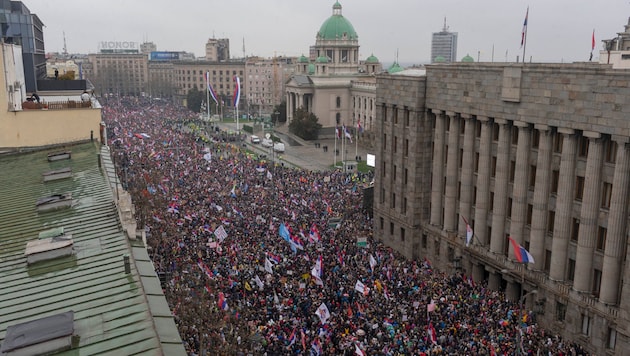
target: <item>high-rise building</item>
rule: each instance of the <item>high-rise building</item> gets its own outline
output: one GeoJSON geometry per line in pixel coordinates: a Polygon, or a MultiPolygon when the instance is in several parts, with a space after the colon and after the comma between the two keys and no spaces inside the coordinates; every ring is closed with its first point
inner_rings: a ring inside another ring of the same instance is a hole
{"type": "Polygon", "coordinates": [[[37,15],[31,13],[29,9],[20,1],[4,0],[0,0],[0,24],[2,40],[6,43],[20,45],[22,49],[22,58],[24,70],[24,76],[27,92],[33,92],[37,91],[37,79],[46,79],[46,63],[43,33],[43,24],[37,15]]]}
{"type": "Polygon", "coordinates": [[[428,258],[436,268],[454,272],[458,270],[493,290],[502,290],[510,300],[523,303],[527,309],[535,312],[538,324],[558,335],[581,344],[593,355],[625,355],[630,348],[630,262],[628,228],[630,224],[630,124],[625,113],[630,112],[630,89],[624,83],[630,80],[630,72],[594,63],[554,64],[500,64],[454,63],[449,65],[427,65],[426,74],[413,76],[402,72],[377,76],[377,129],[374,199],[374,235],[410,259],[428,258]],[[508,237],[529,251],[533,258],[530,264],[520,262],[508,237]],[[473,232],[467,235],[467,224],[473,232]]]}
{"type": "Polygon", "coordinates": [[[457,44],[458,32],[448,32],[449,29],[446,23],[446,17],[444,20],[444,26],[442,30],[443,31],[432,33],[431,58],[431,63],[442,62],[450,63],[456,61],[457,53],[457,44]]]}
{"type": "Polygon", "coordinates": [[[206,60],[218,62],[219,61],[229,61],[230,57],[229,39],[225,38],[221,39],[209,38],[205,46],[206,60]]]}

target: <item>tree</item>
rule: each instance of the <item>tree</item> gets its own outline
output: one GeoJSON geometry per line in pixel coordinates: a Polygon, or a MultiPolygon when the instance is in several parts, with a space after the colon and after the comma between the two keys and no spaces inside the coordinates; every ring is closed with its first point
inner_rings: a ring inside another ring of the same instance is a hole
{"type": "Polygon", "coordinates": [[[272,114],[276,112],[280,113],[279,114],[277,118],[272,116],[272,120],[277,120],[277,123],[283,123],[287,121],[286,108],[286,102],[284,101],[278,105],[274,106],[274,108],[272,114]]]}
{"type": "Polygon", "coordinates": [[[302,108],[299,108],[295,113],[293,118],[289,126],[289,131],[294,134],[303,139],[308,140],[317,140],[319,131],[321,129],[322,125],[318,123],[318,118],[312,113],[308,112],[302,108]]]}
{"type": "Polygon", "coordinates": [[[199,91],[196,87],[197,86],[193,86],[189,91],[187,95],[187,108],[192,111],[195,112],[200,112],[201,104],[204,98],[203,97],[204,93],[199,91]]]}

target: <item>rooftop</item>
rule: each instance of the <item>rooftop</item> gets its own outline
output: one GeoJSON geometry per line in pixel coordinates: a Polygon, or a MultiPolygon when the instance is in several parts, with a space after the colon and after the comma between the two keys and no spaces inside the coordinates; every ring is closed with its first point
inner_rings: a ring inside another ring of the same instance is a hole
{"type": "Polygon", "coordinates": [[[151,262],[141,241],[129,240],[122,229],[110,181],[116,178],[107,148],[99,148],[97,144],[91,142],[64,148],[73,151],[70,159],[54,161],[47,160],[50,149],[23,154],[0,156],[0,197],[5,203],[0,215],[0,344],[13,348],[17,342],[7,335],[8,330],[27,330],[35,335],[24,335],[25,339],[38,340],[51,331],[27,326],[32,321],[72,312],[72,348],[78,350],[78,354],[108,353],[113,354],[185,354],[179,335],[151,262]],[[25,254],[27,243],[50,237],[50,231],[73,236],[73,253],[28,264],[25,254]],[[72,193],[73,204],[68,208],[39,212],[36,207],[37,199],[67,192],[72,193]],[[42,172],[71,167],[72,178],[44,182],[42,172]],[[131,274],[125,273],[124,255],[130,255],[131,274]],[[103,167],[98,164],[99,152],[103,158],[103,167]]]}

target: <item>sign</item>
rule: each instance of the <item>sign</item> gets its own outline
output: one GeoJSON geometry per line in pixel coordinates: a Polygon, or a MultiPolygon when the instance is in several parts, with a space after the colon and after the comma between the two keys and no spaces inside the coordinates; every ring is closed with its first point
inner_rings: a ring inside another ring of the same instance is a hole
{"type": "Polygon", "coordinates": [[[357,246],[360,247],[367,247],[367,238],[365,237],[358,237],[357,240],[357,246]]]}
{"type": "Polygon", "coordinates": [[[102,41],[100,42],[99,43],[98,48],[102,50],[104,49],[113,50],[126,50],[133,49],[137,50],[138,48],[138,44],[137,42],[125,41],[102,41]]]}
{"type": "Polygon", "coordinates": [[[150,53],[150,55],[149,60],[156,61],[180,60],[180,53],[178,52],[156,51],[154,51],[150,53]]]}

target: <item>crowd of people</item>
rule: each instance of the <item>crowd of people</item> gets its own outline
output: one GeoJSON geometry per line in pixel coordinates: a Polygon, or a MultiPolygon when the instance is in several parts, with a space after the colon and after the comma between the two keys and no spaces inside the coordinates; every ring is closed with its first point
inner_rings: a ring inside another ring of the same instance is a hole
{"type": "Polygon", "coordinates": [[[383,244],[373,234],[371,216],[362,206],[363,189],[373,178],[371,173],[345,173],[338,171],[306,171],[267,161],[246,150],[238,140],[232,141],[225,132],[203,129],[203,124],[195,123],[197,114],[165,102],[139,98],[111,98],[104,104],[103,113],[116,166],[123,184],[131,192],[139,222],[147,228],[149,249],[187,352],[192,355],[513,355],[518,351],[528,355],[588,355],[581,347],[549,333],[535,323],[535,316],[505,298],[504,293],[487,289],[484,283],[461,274],[449,274],[433,269],[429,260],[409,261],[383,244]]]}

